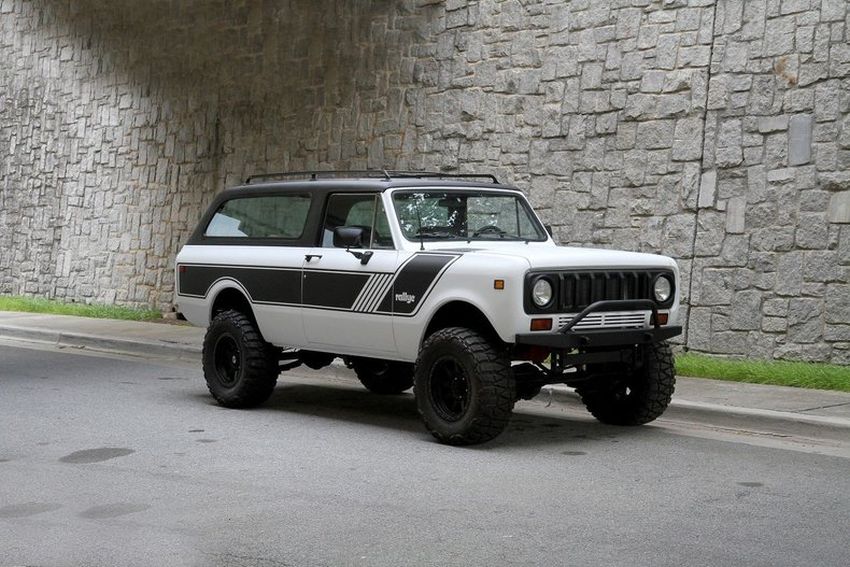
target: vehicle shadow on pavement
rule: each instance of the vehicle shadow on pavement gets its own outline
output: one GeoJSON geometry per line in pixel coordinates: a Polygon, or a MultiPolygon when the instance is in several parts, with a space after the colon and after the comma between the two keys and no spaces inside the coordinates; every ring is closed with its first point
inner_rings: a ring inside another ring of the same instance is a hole
{"type": "MultiPolygon", "coordinates": [[[[318,385],[281,383],[267,402],[258,411],[275,411],[379,427],[420,434],[428,439],[432,439],[421,422],[413,395],[409,391],[400,395],[383,396],[366,391],[334,384],[318,385]]],[[[498,447],[535,446],[554,444],[574,443],[578,440],[589,441],[617,442],[624,437],[646,436],[652,434],[653,427],[622,428],[604,425],[590,418],[579,415],[574,416],[554,409],[550,410],[542,403],[520,402],[507,428],[499,437],[483,445],[468,447],[472,449],[493,449],[498,447]]],[[[196,395],[197,399],[206,399],[211,405],[216,403],[207,396],[196,395]]]]}

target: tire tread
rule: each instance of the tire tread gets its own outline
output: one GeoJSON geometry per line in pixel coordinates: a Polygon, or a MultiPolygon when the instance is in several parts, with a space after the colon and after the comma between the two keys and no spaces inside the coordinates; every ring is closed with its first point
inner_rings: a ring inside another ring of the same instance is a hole
{"type": "Polygon", "coordinates": [[[279,371],[273,349],[264,340],[250,318],[240,311],[226,310],[216,315],[207,331],[207,337],[219,326],[232,326],[237,332],[237,339],[244,354],[242,378],[235,387],[227,390],[221,390],[212,382],[215,371],[212,349],[212,341],[205,338],[202,352],[203,368],[208,388],[213,397],[223,406],[231,408],[246,408],[255,407],[265,402],[271,395],[275,387],[279,371]]]}
{"type": "Polygon", "coordinates": [[[438,331],[429,336],[423,344],[416,366],[416,381],[424,380],[422,364],[423,355],[440,342],[448,341],[457,343],[465,352],[469,353],[475,372],[480,377],[481,387],[481,398],[480,409],[462,433],[447,434],[439,429],[439,424],[432,423],[422,406],[428,394],[417,392],[417,400],[420,414],[429,432],[440,441],[452,445],[467,445],[483,443],[496,437],[504,430],[510,420],[515,400],[515,382],[508,360],[496,350],[488,339],[472,329],[457,327],[449,327],[438,331]]]}
{"type": "Polygon", "coordinates": [[[612,402],[607,392],[594,389],[578,388],[576,389],[589,412],[599,421],[607,424],[633,426],[642,425],[650,422],[662,415],[671,402],[675,387],[675,368],[671,349],[665,341],[647,345],[647,371],[640,393],[635,392],[628,398],[618,403],[612,402]]]}

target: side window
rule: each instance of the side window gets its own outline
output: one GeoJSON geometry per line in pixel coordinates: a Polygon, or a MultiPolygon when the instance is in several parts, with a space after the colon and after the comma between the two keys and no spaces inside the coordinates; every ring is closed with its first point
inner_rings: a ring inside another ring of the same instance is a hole
{"type": "Polygon", "coordinates": [[[206,227],[205,236],[210,237],[295,239],[301,237],[305,227],[311,200],[310,195],[292,194],[270,196],[234,198],[223,203],[206,227]]]}
{"type": "Polygon", "coordinates": [[[394,244],[392,238],[390,226],[382,200],[379,195],[376,199],[377,201],[377,207],[373,235],[373,248],[380,249],[394,249],[394,244]]]}
{"type": "Polygon", "coordinates": [[[336,228],[342,226],[358,227],[363,229],[364,233],[363,241],[366,248],[379,248],[390,249],[394,248],[387,218],[380,196],[373,194],[335,194],[329,196],[323,227],[322,242],[322,247],[333,247],[333,233],[336,228]]]}

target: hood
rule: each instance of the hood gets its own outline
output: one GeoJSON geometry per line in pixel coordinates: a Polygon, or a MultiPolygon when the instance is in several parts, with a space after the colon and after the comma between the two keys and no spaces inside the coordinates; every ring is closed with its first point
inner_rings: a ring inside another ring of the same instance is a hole
{"type": "Polygon", "coordinates": [[[591,248],[552,246],[548,245],[544,246],[532,244],[513,243],[509,245],[502,244],[498,246],[483,248],[466,246],[454,248],[440,248],[440,250],[494,256],[506,256],[524,258],[532,269],[612,268],[656,268],[661,267],[675,269],[676,265],[672,259],[661,255],[591,248]]]}

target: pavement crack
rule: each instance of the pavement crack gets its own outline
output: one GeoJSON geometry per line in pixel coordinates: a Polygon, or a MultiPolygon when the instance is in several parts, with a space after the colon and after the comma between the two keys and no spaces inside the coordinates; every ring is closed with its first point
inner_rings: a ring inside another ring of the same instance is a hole
{"type": "Polygon", "coordinates": [[[798,413],[808,412],[822,409],[826,409],[845,406],[850,406],[850,402],[843,402],[839,403],[829,404],[797,410],[795,411],[798,413]]]}
{"type": "Polygon", "coordinates": [[[235,565],[267,566],[272,567],[292,567],[292,564],[277,560],[265,557],[253,555],[246,555],[224,552],[226,553],[213,553],[209,554],[223,560],[226,560],[228,564],[235,565]]]}

